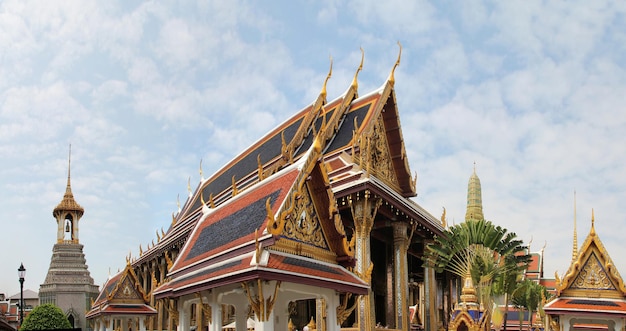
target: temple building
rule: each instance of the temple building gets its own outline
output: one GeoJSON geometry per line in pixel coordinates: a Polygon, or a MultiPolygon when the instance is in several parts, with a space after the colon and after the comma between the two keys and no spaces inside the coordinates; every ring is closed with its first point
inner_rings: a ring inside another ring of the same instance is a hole
{"type": "Polygon", "coordinates": [[[40,285],[39,294],[39,300],[40,304],[52,303],[61,308],[66,315],[73,328],[80,328],[84,330],[91,330],[86,320],[85,314],[91,306],[91,302],[99,295],[99,289],[90,275],[83,250],[83,246],[79,241],[79,222],[84,213],[84,208],[75,201],[71,188],[70,175],[70,167],[68,163],[68,173],[66,190],[63,199],[53,210],[53,215],[57,223],[57,240],[53,247],[51,262],[44,283],[40,285]]]}
{"type": "Polygon", "coordinates": [[[611,331],[622,330],[626,329],[626,289],[623,280],[595,230],[593,211],[592,212],[590,231],[582,245],[579,252],[576,240],[573,251],[574,258],[566,274],[560,279],[556,274],[556,296],[544,306],[546,317],[546,329],[554,331],[597,330],[606,330],[611,331]]]}
{"type": "Polygon", "coordinates": [[[146,327],[145,323],[148,317],[156,315],[156,310],[149,305],[150,298],[144,291],[130,263],[130,258],[129,256],[124,270],[109,278],[103,286],[103,290],[92,304],[91,310],[87,313],[86,318],[93,322],[95,330],[134,330],[145,331],[146,327]]]}
{"type": "MultiPolygon", "coordinates": [[[[320,330],[372,330],[376,327],[407,331],[413,328],[433,330],[443,327],[450,313],[450,274],[436,272],[422,263],[424,248],[435,236],[443,234],[443,224],[410,198],[417,196],[416,179],[409,166],[403,139],[394,86],[394,71],[400,60],[400,55],[388,78],[380,88],[359,96],[358,77],[362,62],[346,92],[333,100],[327,102],[326,83],[332,74],[332,66],[318,96],[313,102],[273,129],[206,180],[201,171],[199,184],[193,191],[190,184],[188,198],[174,215],[168,229],[157,231],[156,242],[144,249],[140,244],[138,257],[129,260],[147,304],[156,309],[156,317],[146,317],[144,325],[147,330],[221,330],[225,324],[244,331],[252,322],[256,330],[301,330],[306,326],[320,330]]],[[[112,319],[100,318],[94,310],[92,320],[100,331],[116,328],[112,319]]],[[[105,286],[102,291],[112,299],[114,286],[105,286]]]]}

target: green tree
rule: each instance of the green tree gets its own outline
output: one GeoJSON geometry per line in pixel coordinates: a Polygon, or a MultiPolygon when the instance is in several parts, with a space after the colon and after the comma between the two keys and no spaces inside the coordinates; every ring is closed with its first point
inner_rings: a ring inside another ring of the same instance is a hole
{"type": "MultiPolygon", "coordinates": [[[[518,273],[527,266],[531,258],[526,252],[526,247],[522,245],[522,241],[516,238],[516,234],[507,232],[507,230],[486,220],[469,220],[447,229],[443,236],[437,237],[433,243],[428,245],[424,257],[425,262],[439,272],[445,270],[463,278],[469,273],[472,277],[473,282],[476,286],[476,292],[484,307],[492,307],[493,303],[494,289],[493,282],[508,274],[518,273]]],[[[490,314],[489,310],[485,313],[490,314]]]]}
{"type": "MultiPolygon", "coordinates": [[[[517,268],[513,267],[506,270],[502,273],[498,275],[493,287],[493,293],[496,295],[502,295],[504,298],[504,310],[502,318],[503,323],[502,328],[503,331],[507,331],[508,309],[511,299],[511,297],[516,289],[518,284],[518,281],[522,275],[523,269],[518,265],[517,268]]],[[[510,265],[514,265],[517,261],[509,256],[506,258],[508,259],[507,263],[510,265]]]]}
{"type": "Polygon", "coordinates": [[[19,331],[35,330],[58,329],[68,329],[72,328],[70,323],[61,309],[53,304],[44,304],[34,308],[25,318],[19,331]]]}
{"type": "Polygon", "coordinates": [[[513,294],[512,303],[519,309],[520,319],[520,331],[522,326],[522,318],[524,310],[528,311],[528,320],[527,320],[530,330],[532,326],[532,317],[534,313],[544,307],[540,307],[541,301],[549,295],[545,287],[529,279],[525,279],[524,281],[519,283],[513,294]]]}

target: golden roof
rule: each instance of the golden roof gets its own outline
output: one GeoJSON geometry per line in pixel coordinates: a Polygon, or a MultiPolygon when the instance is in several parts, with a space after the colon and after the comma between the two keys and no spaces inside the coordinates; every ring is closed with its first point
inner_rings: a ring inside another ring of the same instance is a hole
{"type": "Polygon", "coordinates": [[[71,189],[70,172],[70,161],[68,161],[68,175],[66,189],[64,196],[61,202],[54,208],[53,212],[53,216],[56,217],[64,212],[75,212],[80,218],[84,214],[84,210],[82,206],[79,205],[75,200],[71,189]]]}

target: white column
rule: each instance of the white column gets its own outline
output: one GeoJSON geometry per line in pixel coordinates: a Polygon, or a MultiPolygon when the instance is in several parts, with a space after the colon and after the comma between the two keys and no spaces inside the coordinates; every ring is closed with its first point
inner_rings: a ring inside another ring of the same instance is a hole
{"type": "Polygon", "coordinates": [[[211,322],[209,328],[210,331],[221,331],[223,322],[222,319],[222,305],[218,303],[209,303],[211,307],[211,322]]]}
{"type": "Polygon", "coordinates": [[[330,296],[325,299],[327,300],[326,307],[326,315],[327,331],[340,331],[341,327],[337,320],[336,307],[338,307],[340,303],[339,300],[340,299],[339,294],[335,294],[330,296]]]}
{"type": "Polygon", "coordinates": [[[272,311],[267,320],[268,321],[257,321],[255,325],[255,330],[258,331],[274,331],[275,329],[275,322],[274,324],[275,316],[273,309],[272,311]]]}
{"type": "Polygon", "coordinates": [[[178,301],[178,312],[179,318],[177,331],[188,331],[190,330],[190,326],[189,305],[186,300],[182,296],[178,301]]]}
{"type": "Polygon", "coordinates": [[[246,331],[247,329],[247,305],[239,304],[235,306],[235,318],[236,326],[235,330],[238,331],[246,331]]]}
{"type": "Polygon", "coordinates": [[[144,323],[144,318],[145,317],[142,316],[138,317],[139,321],[139,330],[142,331],[146,331],[146,329],[144,323]]]}

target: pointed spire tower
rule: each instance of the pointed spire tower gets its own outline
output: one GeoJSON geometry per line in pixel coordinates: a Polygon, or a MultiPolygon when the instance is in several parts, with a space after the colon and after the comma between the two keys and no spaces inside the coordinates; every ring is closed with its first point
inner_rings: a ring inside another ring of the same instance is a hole
{"type": "Polygon", "coordinates": [[[573,240],[572,257],[572,261],[573,261],[577,260],[578,256],[578,241],[577,237],[576,210],[576,193],[574,190],[574,219],[573,240]]]}
{"type": "Polygon", "coordinates": [[[84,213],[84,209],[75,200],[71,188],[71,146],[70,144],[68,160],[68,172],[66,190],[63,198],[59,204],[53,209],[53,215],[57,222],[57,243],[79,244],[78,233],[78,222],[84,213]],[[68,234],[68,238],[66,240],[64,232],[68,234]]]}
{"type": "Polygon", "coordinates": [[[484,219],[482,204],[482,200],[481,185],[480,180],[476,173],[476,165],[474,162],[474,168],[473,173],[470,177],[468,184],[467,203],[465,219],[466,221],[471,220],[480,220],[484,219]]]}
{"type": "Polygon", "coordinates": [[[53,303],[62,309],[70,322],[73,328],[91,329],[86,320],[84,313],[90,309],[90,301],[98,296],[99,290],[89,272],[83,250],[83,246],[79,241],[79,230],[78,223],[84,213],[84,209],[75,201],[71,187],[71,144],[68,160],[68,173],[65,193],[61,201],[53,210],[53,215],[57,223],[57,239],[52,251],[53,252],[48,272],[44,284],[40,284],[39,297],[40,304],[53,303]]]}

